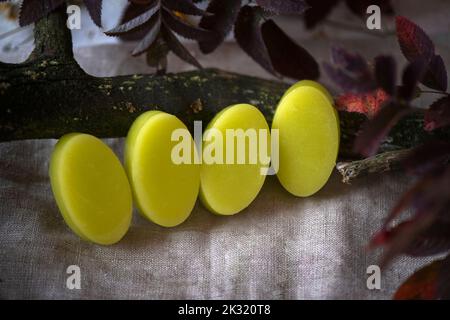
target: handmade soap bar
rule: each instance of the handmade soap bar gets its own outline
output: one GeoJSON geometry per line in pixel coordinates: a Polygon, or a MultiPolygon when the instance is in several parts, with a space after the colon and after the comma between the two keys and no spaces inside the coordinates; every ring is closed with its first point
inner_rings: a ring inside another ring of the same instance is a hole
{"type": "Polygon", "coordinates": [[[331,95],[320,84],[310,81],[301,81],[290,88],[280,101],[275,113],[271,129],[279,129],[279,170],[277,175],[280,182],[286,190],[295,195],[305,197],[313,194],[322,188],[329,178],[335,165],[339,147],[339,121],[337,113],[332,104],[331,95]]]}
{"type": "Polygon", "coordinates": [[[58,142],[52,154],[50,164],[50,177],[52,189],[58,206],[66,222],[75,233],[86,240],[105,245],[115,243],[123,237],[129,228],[132,214],[132,195],[125,171],[120,162],[111,149],[100,140],[90,135],[78,133],[64,135],[58,142]]]}
{"type": "Polygon", "coordinates": [[[201,181],[200,196],[203,203],[213,213],[224,215],[232,215],[246,208],[255,199],[263,184],[266,176],[261,173],[261,168],[267,168],[270,160],[270,133],[268,125],[262,113],[256,107],[246,104],[238,104],[224,109],[214,117],[206,129],[203,138],[203,161],[201,171],[201,181]],[[244,147],[240,149],[238,139],[233,138],[229,140],[227,129],[232,135],[244,132],[249,134],[245,141],[244,147]],[[260,156],[261,146],[268,151],[262,153],[267,156],[267,160],[260,156]],[[238,162],[238,153],[243,151],[245,155],[241,157],[245,161],[238,162]],[[259,132],[266,134],[266,140],[260,139],[259,132]],[[211,153],[216,162],[212,162],[207,159],[211,153]],[[252,156],[257,161],[250,161],[252,156]],[[252,130],[256,134],[251,134],[252,130]]]}
{"type": "Polygon", "coordinates": [[[200,165],[194,162],[196,150],[193,140],[186,127],[178,118],[163,112],[155,111],[149,111],[139,116],[130,128],[126,141],[125,156],[125,164],[136,204],[141,214],[153,222],[162,226],[169,227],[175,226],[185,221],[190,214],[195,204],[199,192],[200,176],[200,165]],[[179,163],[173,157],[173,152],[181,141],[171,138],[175,130],[181,130],[188,138],[188,148],[190,152],[185,163],[179,163]]]}

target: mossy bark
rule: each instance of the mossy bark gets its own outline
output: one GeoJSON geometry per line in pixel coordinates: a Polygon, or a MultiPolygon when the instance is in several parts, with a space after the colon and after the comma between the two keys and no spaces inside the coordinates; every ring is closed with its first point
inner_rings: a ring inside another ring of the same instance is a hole
{"type": "MultiPolygon", "coordinates": [[[[88,75],[80,68],[73,58],[70,33],[65,24],[65,15],[62,8],[38,22],[35,29],[36,47],[30,58],[25,63],[16,65],[0,64],[0,141],[28,139],[58,138],[69,132],[85,132],[101,137],[120,137],[125,136],[133,120],[141,113],[148,110],[162,110],[176,115],[191,128],[194,120],[202,120],[206,123],[219,111],[223,108],[236,103],[249,103],[258,107],[270,123],[280,97],[289,86],[284,83],[261,79],[213,69],[208,69],[165,75],[135,75],[106,78],[99,78],[88,75]]],[[[450,132],[442,130],[430,133],[423,130],[423,115],[416,113],[402,120],[392,131],[381,148],[380,152],[413,147],[435,136],[445,139],[450,139],[450,132]]],[[[341,127],[341,145],[340,156],[351,157],[353,142],[366,118],[362,114],[339,112],[341,127]]]]}

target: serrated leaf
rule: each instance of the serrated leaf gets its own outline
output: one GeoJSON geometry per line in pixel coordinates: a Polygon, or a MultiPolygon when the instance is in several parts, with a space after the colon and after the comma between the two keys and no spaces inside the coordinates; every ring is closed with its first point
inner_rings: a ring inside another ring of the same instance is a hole
{"type": "Polygon", "coordinates": [[[21,6],[19,16],[19,22],[20,26],[25,26],[30,24],[36,22],[47,15],[58,7],[64,3],[64,0],[24,0],[21,6]]]}
{"type": "Polygon", "coordinates": [[[450,125],[450,96],[446,96],[437,100],[426,110],[424,120],[424,129],[427,131],[431,131],[435,129],[450,125]]]}
{"type": "Polygon", "coordinates": [[[208,40],[199,41],[200,50],[205,54],[213,52],[224,40],[227,35],[231,30],[235,22],[241,6],[241,0],[229,0],[225,1],[221,0],[211,0],[206,10],[214,15],[212,16],[203,16],[200,22],[199,26],[205,29],[210,30],[216,33],[216,37],[208,40]]]}
{"type": "Polygon", "coordinates": [[[396,16],[396,23],[397,37],[401,50],[406,58],[411,62],[419,58],[423,58],[428,62],[434,55],[435,48],[433,43],[426,33],[421,28],[411,21],[406,18],[402,16],[396,16]]]}
{"type": "Polygon", "coordinates": [[[394,96],[396,88],[396,64],[394,58],[391,56],[379,56],[375,58],[375,74],[378,86],[380,86],[385,92],[391,96],[394,96]]]}
{"type": "Polygon", "coordinates": [[[326,18],[334,7],[339,3],[339,0],[308,0],[306,1],[310,8],[305,12],[304,17],[305,25],[307,29],[311,29],[315,27],[315,26],[326,18]]]}
{"type": "Polygon", "coordinates": [[[213,38],[215,35],[215,33],[205,29],[191,25],[183,21],[176,17],[173,13],[169,11],[164,9],[162,12],[162,16],[163,20],[167,27],[168,27],[175,32],[180,35],[186,38],[190,39],[203,40],[207,40],[213,38]]]}
{"type": "Polygon", "coordinates": [[[301,14],[305,12],[310,6],[303,0],[256,0],[256,3],[263,8],[276,14],[301,14]]]}
{"type": "Polygon", "coordinates": [[[421,82],[421,83],[430,88],[441,91],[445,92],[447,89],[447,71],[443,60],[440,55],[435,55],[430,61],[428,65],[427,71],[421,82]]]}
{"type": "Polygon", "coordinates": [[[101,21],[102,5],[103,0],[83,0],[91,18],[95,24],[99,27],[101,27],[102,23],[101,21]]]}
{"type": "MultiPolygon", "coordinates": [[[[142,5],[136,4],[130,1],[128,5],[125,9],[122,15],[119,25],[126,23],[146,12],[152,5],[142,5]]],[[[147,22],[125,33],[120,34],[119,37],[121,40],[130,41],[134,41],[141,40],[149,31],[151,27],[151,23],[150,25],[148,21],[147,22]]]]}
{"type": "Polygon", "coordinates": [[[362,130],[356,139],[354,148],[355,152],[368,157],[374,155],[378,149],[380,144],[385,138],[387,134],[401,118],[412,112],[412,109],[394,102],[391,102],[386,105],[376,114],[374,118],[369,121],[364,125],[362,130]]]}
{"type": "Polygon", "coordinates": [[[269,53],[262,35],[261,28],[264,13],[260,7],[244,6],[240,11],[236,20],[235,29],[235,37],[237,42],[244,51],[266,70],[272,74],[276,74],[275,70],[272,64],[269,53]]]}
{"type": "Polygon", "coordinates": [[[262,36],[270,58],[271,63],[276,72],[280,73],[282,75],[299,80],[304,79],[317,79],[319,76],[319,67],[315,59],[302,47],[297,44],[290,38],[271,20],[268,20],[262,24],[261,30],[262,36]]]}
{"type": "Polygon", "coordinates": [[[200,9],[189,0],[164,0],[163,2],[163,6],[168,9],[174,11],[189,15],[200,16],[207,15],[211,15],[211,14],[205,11],[200,9]]]}
{"type": "Polygon", "coordinates": [[[199,62],[191,54],[179,41],[176,37],[170,30],[163,26],[161,29],[163,37],[171,51],[181,59],[199,68],[202,68],[199,62]]]}
{"type": "Polygon", "coordinates": [[[153,17],[160,9],[159,2],[157,1],[152,4],[152,6],[147,8],[146,7],[146,11],[134,18],[110,30],[104,33],[110,36],[117,36],[135,29],[143,25],[153,17]]]}
{"type": "Polygon", "coordinates": [[[439,271],[441,267],[442,261],[434,261],[414,273],[399,287],[394,295],[393,299],[398,300],[425,300],[436,299],[437,293],[437,284],[439,271]]]}
{"type": "Polygon", "coordinates": [[[132,53],[133,57],[141,54],[147,50],[153,43],[156,39],[157,38],[160,31],[161,23],[161,19],[159,15],[154,15],[149,21],[151,25],[150,29],[143,39],[138,43],[137,47],[135,47],[132,53]]]}

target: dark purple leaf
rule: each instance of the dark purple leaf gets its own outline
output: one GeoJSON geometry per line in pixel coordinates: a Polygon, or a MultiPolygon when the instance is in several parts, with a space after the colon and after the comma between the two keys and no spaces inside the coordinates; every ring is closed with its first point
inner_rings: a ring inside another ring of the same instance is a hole
{"type": "Polygon", "coordinates": [[[372,120],[368,121],[363,127],[362,131],[355,140],[355,152],[363,155],[367,157],[375,154],[379,146],[390,130],[400,119],[412,111],[412,109],[402,105],[392,102],[390,102],[379,111],[372,120]]]}
{"type": "Polygon", "coordinates": [[[310,6],[303,0],[256,0],[256,3],[263,8],[276,14],[301,14],[305,12],[310,6]]]}
{"type": "MultiPolygon", "coordinates": [[[[150,10],[151,5],[143,5],[137,4],[130,2],[124,11],[120,23],[120,25],[130,21],[135,18],[145,13],[149,8],[150,10]]],[[[131,41],[141,40],[150,30],[152,26],[148,21],[143,24],[125,33],[119,34],[120,40],[131,41]]]]}
{"type": "Polygon", "coordinates": [[[450,155],[450,143],[436,140],[431,141],[418,147],[414,148],[411,152],[402,162],[402,166],[406,169],[408,173],[416,175],[422,175],[436,169],[437,166],[441,166],[446,163],[449,159],[450,155]]]}
{"type": "Polygon", "coordinates": [[[184,14],[191,15],[201,16],[204,15],[210,15],[210,14],[200,9],[189,0],[164,0],[163,2],[163,6],[170,10],[179,12],[184,14]]]}
{"type": "Polygon", "coordinates": [[[213,38],[215,35],[215,33],[205,29],[191,25],[183,21],[178,18],[171,12],[167,10],[162,10],[162,16],[163,20],[166,26],[178,34],[186,38],[190,39],[203,40],[207,40],[213,38]]]}
{"type": "Polygon", "coordinates": [[[424,120],[424,129],[427,131],[431,131],[435,129],[450,125],[450,96],[444,96],[436,101],[426,110],[424,120]]]}
{"type": "Polygon", "coordinates": [[[136,28],[143,25],[147,22],[160,10],[160,6],[156,4],[158,4],[158,2],[156,2],[144,12],[136,17],[120,25],[104,33],[110,36],[117,36],[123,33],[125,33],[135,29],[136,28]]]}
{"type": "Polygon", "coordinates": [[[417,257],[424,256],[428,256],[446,252],[450,250],[450,223],[444,223],[440,221],[436,221],[428,228],[417,236],[406,249],[404,253],[408,255],[417,257]]]}
{"type": "Polygon", "coordinates": [[[418,26],[406,18],[402,16],[396,16],[396,26],[398,42],[405,57],[411,62],[419,58],[423,58],[425,61],[429,62],[434,55],[434,44],[424,31],[418,26]]]}
{"type": "Polygon", "coordinates": [[[313,57],[303,48],[297,44],[291,39],[271,20],[267,20],[262,26],[261,31],[273,68],[279,73],[285,76],[296,79],[317,79],[319,76],[319,66],[313,57]]]}
{"type": "Polygon", "coordinates": [[[343,47],[332,46],[331,51],[331,59],[334,64],[345,69],[349,72],[360,74],[365,74],[370,72],[367,62],[361,55],[347,51],[343,47]]]}
{"type": "Polygon", "coordinates": [[[164,39],[171,51],[181,59],[199,68],[201,68],[201,66],[197,60],[191,54],[180,42],[177,38],[170,30],[165,27],[162,27],[161,29],[164,39]]]}
{"type": "Polygon", "coordinates": [[[332,47],[331,54],[331,59],[335,66],[324,62],[324,68],[330,78],[346,92],[361,93],[367,93],[376,89],[376,83],[368,64],[362,56],[358,54],[349,52],[339,47],[332,47]]]}
{"type": "Polygon", "coordinates": [[[421,212],[419,212],[411,219],[401,223],[390,230],[389,229],[390,234],[388,237],[388,242],[384,246],[385,249],[383,255],[380,265],[382,267],[387,265],[395,257],[400,254],[404,253],[418,236],[426,230],[435,220],[435,216],[421,212]]]}
{"type": "Polygon", "coordinates": [[[386,14],[393,14],[393,9],[390,0],[356,0],[358,1],[352,0],[346,0],[346,3],[350,10],[355,14],[363,17],[367,14],[366,11],[369,5],[376,5],[380,7],[380,9],[381,13],[386,14]]]}
{"type": "Polygon", "coordinates": [[[443,60],[440,55],[436,55],[430,60],[427,71],[425,75],[422,80],[422,84],[430,88],[445,92],[447,89],[447,71],[443,60]]]}
{"type": "Polygon", "coordinates": [[[148,21],[151,25],[150,29],[142,40],[138,43],[137,47],[135,47],[132,53],[133,57],[141,54],[147,50],[153,43],[156,39],[157,38],[160,31],[161,23],[161,19],[159,15],[155,15],[148,21]]]}
{"type": "Polygon", "coordinates": [[[95,24],[99,27],[101,27],[101,20],[102,4],[103,0],[83,0],[91,18],[95,24]]]}
{"type": "Polygon", "coordinates": [[[245,6],[239,11],[235,26],[235,37],[237,42],[244,51],[266,70],[273,74],[276,74],[275,70],[272,64],[269,53],[262,35],[261,29],[261,25],[263,21],[263,13],[261,7],[245,6]]]}
{"type": "Polygon", "coordinates": [[[425,59],[419,58],[414,61],[408,64],[403,72],[402,79],[402,85],[398,93],[398,97],[406,101],[412,100],[415,96],[417,86],[423,77],[425,73],[427,65],[425,59]]]}
{"type": "Polygon", "coordinates": [[[391,56],[379,56],[375,58],[375,72],[377,83],[385,92],[391,96],[394,96],[396,88],[396,64],[394,58],[391,56]]]}
{"type": "Polygon", "coordinates": [[[339,0],[308,0],[306,1],[310,8],[304,13],[304,18],[305,24],[307,29],[311,29],[315,27],[315,26],[326,18],[334,7],[338,4],[339,0]]]}
{"type": "Polygon", "coordinates": [[[58,7],[63,4],[64,0],[24,0],[20,8],[19,21],[20,26],[25,26],[32,23],[36,22],[47,15],[52,11],[58,7]]]}
{"type": "Polygon", "coordinates": [[[210,53],[216,49],[223,41],[232,28],[235,22],[241,6],[241,0],[229,0],[225,1],[221,0],[212,0],[207,7],[207,12],[213,13],[213,16],[203,16],[200,22],[199,26],[205,29],[210,30],[216,33],[216,37],[207,41],[199,41],[200,50],[205,54],[210,53]]]}
{"type": "Polygon", "coordinates": [[[442,261],[441,266],[438,274],[437,283],[437,296],[439,299],[450,300],[450,255],[449,255],[442,261]]]}

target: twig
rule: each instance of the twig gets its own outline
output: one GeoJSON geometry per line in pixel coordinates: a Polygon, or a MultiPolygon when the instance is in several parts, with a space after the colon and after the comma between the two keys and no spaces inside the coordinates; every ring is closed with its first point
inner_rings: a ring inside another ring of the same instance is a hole
{"type": "Polygon", "coordinates": [[[348,162],[341,162],[337,163],[336,168],[342,176],[342,181],[345,183],[350,183],[354,179],[358,177],[373,173],[379,173],[399,169],[402,161],[404,160],[411,150],[410,148],[401,150],[386,152],[365,159],[348,162]]]}

